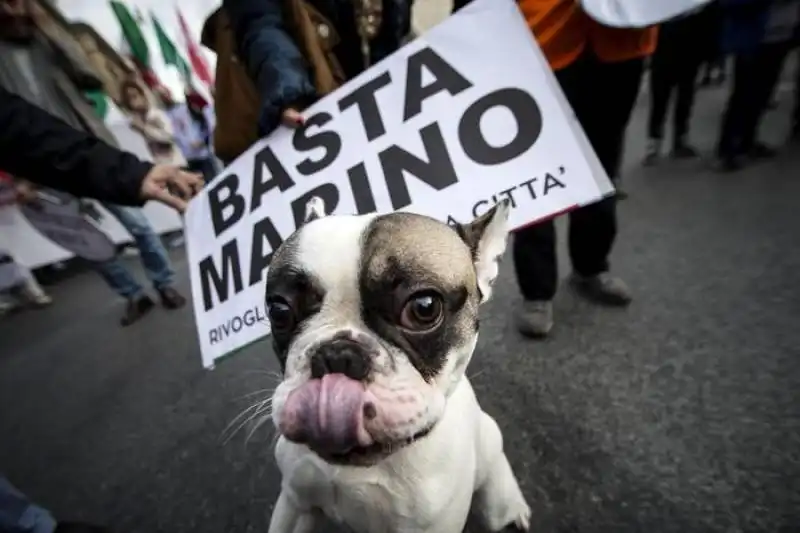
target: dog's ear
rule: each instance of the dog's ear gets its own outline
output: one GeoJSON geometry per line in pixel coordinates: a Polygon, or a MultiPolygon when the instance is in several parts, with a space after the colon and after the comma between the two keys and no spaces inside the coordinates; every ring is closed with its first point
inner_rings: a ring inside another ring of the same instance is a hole
{"type": "Polygon", "coordinates": [[[493,207],[487,212],[469,224],[458,224],[455,228],[458,234],[471,250],[477,277],[478,286],[482,303],[490,298],[493,284],[498,274],[500,260],[506,248],[508,229],[507,223],[510,210],[510,203],[505,199],[493,207]]]}
{"type": "Polygon", "coordinates": [[[324,201],[320,198],[315,196],[310,199],[306,205],[306,209],[303,224],[306,224],[310,222],[326,216],[325,206],[324,201]]]}

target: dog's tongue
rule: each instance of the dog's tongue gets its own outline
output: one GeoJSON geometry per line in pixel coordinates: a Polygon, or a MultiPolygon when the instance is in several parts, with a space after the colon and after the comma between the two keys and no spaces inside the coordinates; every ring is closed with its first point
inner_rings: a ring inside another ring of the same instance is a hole
{"type": "Polygon", "coordinates": [[[363,426],[363,414],[366,392],[362,383],[351,379],[341,374],[326,374],[323,378],[311,380],[290,393],[283,408],[281,420],[281,431],[289,440],[308,444],[314,448],[336,454],[345,453],[355,447],[372,445],[372,440],[363,426]]]}

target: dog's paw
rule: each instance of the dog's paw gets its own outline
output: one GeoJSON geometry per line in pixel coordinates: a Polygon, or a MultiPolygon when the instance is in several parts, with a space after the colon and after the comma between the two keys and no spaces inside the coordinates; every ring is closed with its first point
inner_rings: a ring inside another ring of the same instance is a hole
{"type": "Polygon", "coordinates": [[[504,532],[520,532],[529,531],[532,513],[530,507],[523,501],[517,505],[518,509],[514,510],[516,515],[513,520],[504,527],[501,531],[504,532]]]}

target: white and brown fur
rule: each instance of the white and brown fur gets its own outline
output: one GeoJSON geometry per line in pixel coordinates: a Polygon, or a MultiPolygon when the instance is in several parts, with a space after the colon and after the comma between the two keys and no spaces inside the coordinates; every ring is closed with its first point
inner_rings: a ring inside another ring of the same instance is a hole
{"type": "Polygon", "coordinates": [[[279,437],[275,455],[283,477],[281,491],[272,516],[268,533],[312,533],[316,519],[323,515],[360,533],[461,533],[474,497],[476,509],[490,531],[528,530],[531,513],[503,450],[503,438],[495,420],[481,409],[465,372],[478,339],[478,306],[490,298],[500,256],[506,247],[508,206],[502,203],[471,224],[453,228],[424,216],[401,214],[324,217],[324,205],[313,201],[305,224],[276,252],[268,275],[267,303],[278,296],[292,305],[298,324],[290,331],[273,333],[274,346],[285,373],[273,397],[273,420],[280,430],[282,407],[291,391],[310,378],[310,352],[315,346],[343,335],[369,346],[373,355],[369,381],[388,405],[402,401],[407,418],[383,420],[380,411],[365,424],[382,448],[349,458],[324,457],[303,444],[279,437]],[[397,311],[409,296],[420,289],[436,291],[444,303],[444,319],[436,330],[418,335],[405,331],[396,324],[397,311]]]}

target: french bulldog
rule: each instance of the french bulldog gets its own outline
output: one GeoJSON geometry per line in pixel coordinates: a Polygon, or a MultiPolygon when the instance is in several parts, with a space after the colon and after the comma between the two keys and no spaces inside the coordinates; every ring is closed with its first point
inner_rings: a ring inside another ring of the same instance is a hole
{"type": "Polygon", "coordinates": [[[531,513],[503,450],[502,433],[493,418],[481,409],[465,371],[475,349],[479,327],[479,305],[489,300],[507,238],[508,204],[500,204],[468,225],[450,226],[424,216],[399,212],[384,215],[326,216],[323,203],[315,198],[309,205],[305,223],[276,250],[267,277],[266,302],[274,347],[284,375],[272,398],[272,417],[279,434],[275,454],[282,477],[281,491],[270,521],[269,533],[310,533],[323,515],[357,533],[462,533],[472,504],[490,531],[527,531],[531,513]]]}

